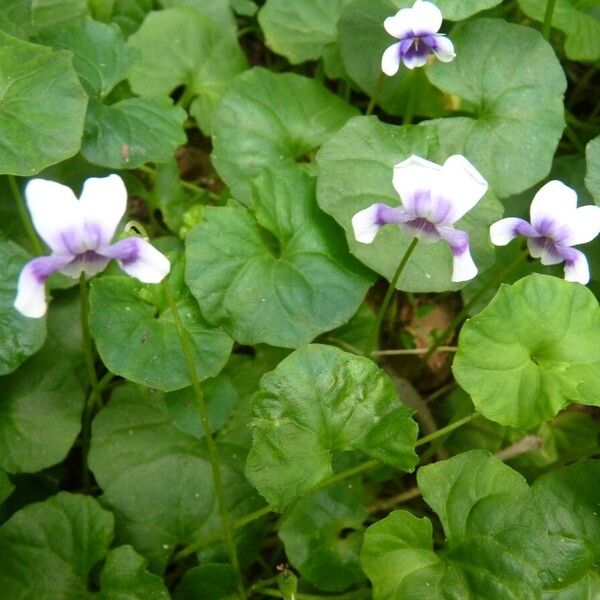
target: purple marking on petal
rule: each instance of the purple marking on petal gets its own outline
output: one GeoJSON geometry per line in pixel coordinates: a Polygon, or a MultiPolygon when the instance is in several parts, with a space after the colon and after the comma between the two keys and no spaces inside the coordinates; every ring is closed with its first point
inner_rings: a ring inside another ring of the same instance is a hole
{"type": "Polygon", "coordinates": [[[530,224],[523,220],[515,224],[513,228],[513,232],[516,237],[518,235],[528,237],[537,237],[536,231],[530,224]]]}
{"type": "Polygon", "coordinates": [[[84,231],[86,247],[90,250],[96,250],[103,242],[103,235],[101,227],[98,224],[86,222],[85,225],[84,231]]]}
{"type": "Polygon", "coordinates": [[[402,44],[400,50],[401,54],[406,60],[411,61],[417,58],[422,59],[426,59],[428,56],[430,51],[430,47],[422,41],[420,37],[414,37],[411,44],[402,54],[402,44]]]}
{"type": "Polygon", "coordinates": [[[431,49],[437,49],[438,47],[437,38],[439,37],[436,35],[421,35],[420,38],[422,42],[423,43],[431,49]]]}
{"type": "Polygon", "coordinates": [[[380,227],[386,224],[397,223],[401,223],[405,222],[404,211],[399,208],[393,208],[384,204],[376,204],[375,220],[375,224],[380,227]]]}
{"type": "Polygon", "coordinates": [[[130,237],[119,241],[109,246],[106,246],[98,249],[98,253],[103,256],[119,260],[125,267],[139,259],[140,255],[140,246],[141,240],[136,237],[130,237]]]}
{"type": "Polygon", "coordinates": [[[422,218],[418,218],[409,221],[405,223],[405,226],[412,231],[414,235],[418,236],[419,234],[423,234],[430,238],[434,238],[439,239],[440,237],[439,233],[435,225],[426,219],[422,218]]]}
{"type": "Polygon", "coordinates": [[[50,256],[41,257],[33,260],[28,263],[29,270],[32,276],[41,284],[45,282],[49,276],[61,268],[66,263],[70,261],[71,257],[50,256]]]}
{"type": "Polygon", "coordinates": [[[71,229],[63,231],[60,235],[60,239],[65,248],[70,254],[74,256],[80,253],[86,249],[84,244],[81,238],[81,232],[71,229]]]}

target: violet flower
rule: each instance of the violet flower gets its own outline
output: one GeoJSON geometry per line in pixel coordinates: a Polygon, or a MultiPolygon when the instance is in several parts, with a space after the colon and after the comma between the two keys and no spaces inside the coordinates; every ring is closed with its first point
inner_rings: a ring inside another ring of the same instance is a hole
{"type": "Polygon", "coordinates": [[[493,224],[490,228],[490,235],[492,243],[498,246],[503,246],[519,235],[526,236],[530,255],[541,260],[542,265],[558,264],[564,261],[564,276],[567,281],[578,282],[584,285],[588,283],[590,277],[587,259],[583,253],[571,247],[591,241],[600,233],[600,207],[591,205],[577,208],[577,195],[575,191],[556,179],[545,184],[535,195],[530,207],[530,215],[531,223],[519,218],[505,218],[493,224]]]}
{"type": "Polygon", "coordinates": [[[26,317],[39,318],[46,313],[45,283],[48,277],[56,271],[77,279],[82,272],[91,276],[103,271],[111,259],[115,259],[126,273],[145,283],[159,283],[170,270],[169,260],[149,243],[139,237],[132,237],[110,244],[119,223],[126,210],[127,193],[124,183],[117,174],[102,178],[91,178],[86,180],[79,201],[70,188],[56,182],[33,178],[26,186],[25,194],[34,227],[52,251],[51,255],[36,258],[26,264],[19,277],[17,295],[13,306],[26,317]]]}
{"type": "Polygon", "coordinates": [[[478,272],[470,254],[468,233],[454,228],[453,224],[478,203],[489,187],[487,182],[463,155],[450,156],[442,166],[414,155],[394,166],[393,185],[400,197],[403,206],[395,207],[377,203],[357,213],[351,218],[356,241],[369,244],[373,241],[379,228],[387,224],[396,224],[410,236],[418,238],[426,243],[432,243],[441,239],[449,244],[453,258],[452,282],[471,280],[478,272]]]}
{"type": "Polygon", "coordinates": [[[384,28],[392,36],[400,40],[385,50],[382,57],[381,68],[386,75],[391,76],[397,74],[401,60],[408,69],[424,66],[427,62],[430,52],[434,53],[437,58],[443,62],[450,62],[456,56],[453,43],[443,34],[438,33],[443,20],[441,11],[432,3],[425,0],[417,0],[411,8],[405,8],[400,10],[393,16],[384,19],[384,28]]]}

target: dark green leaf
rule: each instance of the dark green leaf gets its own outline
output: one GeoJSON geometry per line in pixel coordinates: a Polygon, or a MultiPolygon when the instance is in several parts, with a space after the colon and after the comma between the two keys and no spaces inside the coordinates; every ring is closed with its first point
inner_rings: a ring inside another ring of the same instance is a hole
{"type": "Polygon", "coordinates": [[[222,564],[203,564],[187,571],[176,589],[174,596],[174,600],[238,600],[239,598],[236,582],[237,576],[230,565],[222,564]]]}
{"type": "Polygon", "coordinates": [[[585,184],[592,195],[596,204],[600,205],[600,135],[586,145],[586,160],[587,166],[585,180],[585,184]]]}

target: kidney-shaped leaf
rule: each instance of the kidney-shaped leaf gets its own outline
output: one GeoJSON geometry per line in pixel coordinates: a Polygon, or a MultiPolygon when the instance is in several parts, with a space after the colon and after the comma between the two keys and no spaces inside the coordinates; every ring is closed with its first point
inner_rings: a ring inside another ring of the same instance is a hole
{"type": "Polygon", "coordinates": [[[566,405],[572,402],[599,405],[598,390],[600,386],[600,309],[594,295],[583,286],[554,277],[534,274],[520,280],[511,286],[503,285],[488,306],[479,314],[467,322],[461,331],[458,350],[453,366],[453,372],[458,382],[471,397],[477,410],[490,420],[515,427],[530,428],[552,417],[566,405]]]}
{"type": "MultiPolygon", "coordinates": [[[[400,260],[412,239],[393,224],[381,229],[372,244],[361,244],[354,239],[351,221],[353,214],[378,201],[395,207],[401,202],[392,185],[393,166],[413,154],[426,158],[437,152],[437,127],[397,126],[380,123],[376,117],[358,117],[348,122],[341,130],[323,145],[317,156],[319,170],[317,195],[320,206],[344,228],[351,252],[367,266],[391,280],[400,260]]],[[[424,292],[454,289],[460,286],[451,282],[452,258],[448,245],[443,242],[417,245],[397,285],[399,289],[424,292]]],[[[490,224],[502,216],[502,208],[490,192],[458,222],[457,228],[466,230],[470,236],[472,254],[477,265],[482,269],[493,261],[493,250],[489,240],[488,228],[490,224]]]]}
{"type": "MultiPolygon", "coordinates": [[[[477,13],[494,7],[501,3],[502,0],[461,0],[458,2],[455,0],[435,0],[434,4],[441,10],[444,19],[455,21],[463,20],[477,13]]],[[[414,0],[392,0],[395,5],[398,9],[410,7],[414,4],[414,0]]]]}
{"type": "Polygon", "coordinates": [[[314,179],[295,168],[266,173],[255,182],[254,213],[242,207],[207,208],[204,220],[190,234],[186,240],[187,251],[186,280],[206,319],[215,325],[220,326],[239,342],[244,344],[267,343],[271,345],[292,348],[311,341],[319,334],[345,323],[356,312],[372,280],[371,274],[348,254],[342,234],[328,216],[320,212],[316,204],[314,179]]]}
{"type": "Polygon", "coordinates": [[[596,204],[600,205],[600,135],[587,144],[586,149],[586,167],[585,184],[592,195],[596,204]]]}
{"type": "Polygon", "coordinates": [[[0,172],[30,176],[51,165],[73,156],[80,148],[87,102],[87,95],[81,85],[72,64],[72,54],[66,51],[54,51],[47,47],[29,43],[0,32],[0,131],[0,172]]]}
{"type": "Polygon", "coordinates": [[[150,13],[138,31],[129,38],[128,46],[138,52],[141,57],[132,68],[129,79],[134,92],[143,96],[167,96],[179,86],[185,86],[185,96],[191,100],[190,111],[204,133],[211,133],[212,111],[235,76],[247,67],[245,58],[238,44],[234,24],[230,18],[215,20],[207,18],[197,9],[183,6],[150,13]]]}
{"type": "Polygon", "coordinates": [[[375,600],[436,600],[443,598],[502,600],[509,598],[539,598],[542,584],[538,574],[545,558],[547,538],[532,492],[522,476],[484,451],[472,451],[418,470],[417,480],[425,500],[439,516],[446,538],[443,552],[437,553],[433,550],[432,525],[426,517],[418,518],[406,511],[397,510],[367,529],[361,556],[362,565],[373,584],[375,600]]]}
{"type": "Polygon", "coordinates": [[[415,446],[417,427],[411,416],[411,410],[400,401],[392,380],[370,360],[345,352],[334,347],[315,344],[301,348],[282,361],[274,371],[263,376],[260,387],[253,400],[253,444],[248,457],[246,472],[249,479],[276,510],[281,510],[296,497],[306,492],[332,474],[332,451],[359,450],[398,469],[409,471],[416,465],[415,446]]]}
{"type": "MultiPolygon", "coordinates": [[[[90,296],[90,325],[101,359],[111,371],[130,380],[166,391],[171,391],[191,384],[174,318],[162,285],[144,284],[127,276],[105,276],[92,281],[90,296]]],[[[180,317],[192,346],[197,374],[201,380],[216,375],[224,365],[231,351],[232,341],[225,333],[208,325],[201,315],[196,303],[183,283],[183,258],[176,241],[170,237],[159,244],[171,261],[171,273],[166,280],[176,301],[180,317]]]]}
{"type": "Polygon", "coordinates": [[[497,195],[503,197],[523,191],[539,181],[548,174],[556,148],[564,127],[563,95],[566,85],[565,75],[551,46],[534,29],[493,19],[478,19],[457,25],[452,31],[451,36],[456,48],[457,57],[449,64],[438,62],[431,65],[427,72],[430,81],[445,92],[461,97],[466,103],[462,108],[472,115],[438,120],[441,151],[446,154],[462,153],[476,165],[489,182],[497,195]]]}
{"type": "Polygon", "coordinates": [[[314,80],[291,73],[273,73],[263,68],[256,68],[238,77],[215,111],[213,123],[213,148],[212,159],[219,174],[232,191],[234,198],[247,205],[251,202],[251,180],[268,167],[288,166],[309,158],[311,152],[315,150],[351,117],[358,113],[355,109],[314,80]]]}

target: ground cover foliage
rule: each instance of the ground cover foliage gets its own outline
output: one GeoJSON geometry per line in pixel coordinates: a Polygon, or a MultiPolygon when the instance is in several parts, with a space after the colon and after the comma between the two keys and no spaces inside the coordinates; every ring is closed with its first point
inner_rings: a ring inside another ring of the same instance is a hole
{"type": "Polygon", "coordinates": [[[597,0],[432,0],[445,19],[420,36],[434,52],[423,65],[386,18],[420,3],[397,0],[3,0],[0,14],[0,599],[69,600],[393,599],[585,600],[600,598],[600,238],[591,239],[600,207],[600,4],[597,0]],[[96,226],[111,229],[101,245],[85,220],[82,247],[67,253],[76,262],[106,257],[93,277],[69,278],[64,263],[43,273],[36,307],[23,309],[29,261],[54,260],[77,221],[48,195],[43,219],[37,219],[32,180],[58,181],[83,200],[94,195],[96,226]],[[427,241],[405,215],[412,210],[401,175],[419,167],[435,174],[442,164],[470,173],[479,195],[454,219],[434,221],[429,204],[427,241]],[[532,199],[549,180],[555,216],[564,242],[543,232],[532,199]],[[121,212],[95,186],[122,185],[127,188],[121,212]],[[382,54],[400,39],[394,75],[382,74],[382,54]],[[464,231],[476,274],[464,263],[464,231]]]}

